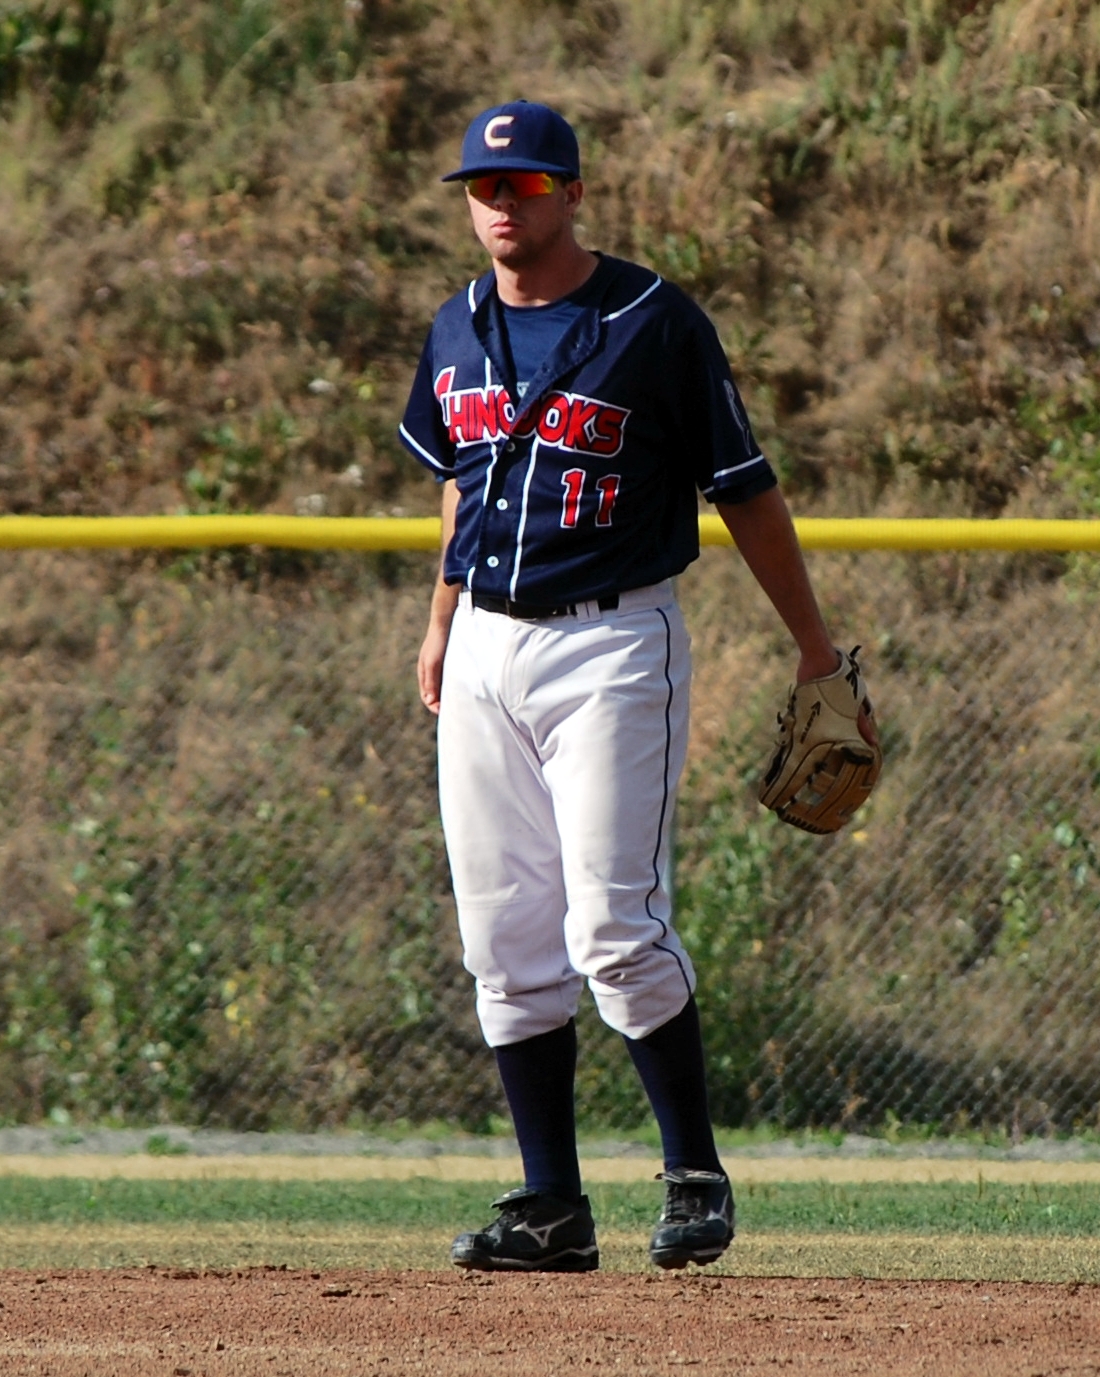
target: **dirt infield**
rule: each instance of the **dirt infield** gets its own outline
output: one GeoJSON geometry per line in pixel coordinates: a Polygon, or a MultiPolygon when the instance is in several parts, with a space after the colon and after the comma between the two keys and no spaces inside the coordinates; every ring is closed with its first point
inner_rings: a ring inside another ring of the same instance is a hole
{"type": "Polygon", "coordinates": [[[1100,1371],[1100,1288],[970,1283],[729,1278],[691,1275],[489,1276],[456,1273],[314,1272],[259,1269],[216,1274],[150,1269],[144,1271],[0,1273],[0,1371],[21,1377],[374,1377],[428,1373],[449,1377],[525,1377],[605,1370],[642,1377],[694,1368],[709,1375],[772,1371],[1000,1377],[1093,1376],[1100,1371]]]}
{"type": "MultiPolygon", "coordinates": [[[[939,1377],[1100,1377],[1100,1246],[1091,1238],[849,1235],[747,1232],[714,1269],[662,1275],[647,1266],[642,1235],[601,1232],[602,1271],[590,1277],[488,1276],[439,1270],[455,1227],[452,1220],[412,1231],[420,1251],[410,1252],[410,1231],[242,1220],[213,1224],[38,1224],[0,1228],[0,1269],[0,1301],[0,1375],[15,1377],[354,1377],[539,1377],[601,1370],[641,1377],[692,1368],[707,1374],[774,1372],[939,1377]]],[[[376,1180],[416,1177],[510,1181],[519,1167],[512,1158],[313,1158],[290,1156],[120,1156],[90,1153],[0,1157],[0,1175],[156,1179],[376,1180]]],[[[951,1159],[867,1160],[739,1159],[734,1168],[739,1186],[785,1180],[1001,1181],[1015,1184],[1100,1182],[1100,1163],[951,1159]]],[[[637,1158],[586,1162],[588,1180],[650,1180],[655,1162],[637,1158]]]]}

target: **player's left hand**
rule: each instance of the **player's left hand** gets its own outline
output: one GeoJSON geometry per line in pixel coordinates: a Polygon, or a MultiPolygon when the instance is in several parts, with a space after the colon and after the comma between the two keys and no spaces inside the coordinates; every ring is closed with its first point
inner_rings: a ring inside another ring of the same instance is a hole
{"type": "Polygon", "coordinates": [[[759,791],[760,801],[786,821],[811,833],[826,834],[843,827],[868,797],[881,771],[882,759],[872,707],[857,659],[858,646],[849,656],[837,651],[839,662],[829,673],[801,679],[791,691],[786,711],[779,716],[779,733],[759,791]]]}
{"type": "MultiPolygon", "coordinates": [[[[834,674],[843,662],[844,657],[837,648],[831,647],[829,654],[822,658],[821,654],[804,653],[800,658],[795,678],[796,686],[815,679],[826,678],[834,674]]],[[[879,743],[877,727],[868,700],[860,702],[857,723],[860,734],[869,745],[877,747],[879,743]]]]}

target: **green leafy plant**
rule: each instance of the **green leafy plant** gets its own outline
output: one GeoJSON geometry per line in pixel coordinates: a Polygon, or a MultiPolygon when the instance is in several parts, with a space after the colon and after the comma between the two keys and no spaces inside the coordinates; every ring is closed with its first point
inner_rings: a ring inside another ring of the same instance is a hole
{"type": "Polygon", "coordinates": [[[195,501],[196,510],[210,512],[238,510],[259,507],[274,496],[297,434],[292,418],[277,410],[247,419],[252,438],[243,439],[237,424],[227,421],[202,436],[208,450],[200,465],[190,471],[187,477],[187,486],[195,501]]]}
{"type": "Polygon", "coordinates": [[[6,4],[0,11],[0,109],[23,89],[42,91],[51,120],[60,127],[68,126],[77,116],[94,113],[97,82],[102,90],[102,80],[115,14],[114,0],[34,0],[30,3],[6,4]]]}

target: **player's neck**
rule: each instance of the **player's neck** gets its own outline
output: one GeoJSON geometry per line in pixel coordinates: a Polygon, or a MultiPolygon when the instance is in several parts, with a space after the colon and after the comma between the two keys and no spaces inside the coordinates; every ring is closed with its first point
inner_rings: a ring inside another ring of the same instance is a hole
{"type": "Polygon", "coordinates": [[[552,253],[542,255],[534,261],[514,264],[493,260],[499,297],[507,306],[539,306],[558,301],[583,285],[593,273],[598,263],[598,257],[570,238],[552,253]]]}

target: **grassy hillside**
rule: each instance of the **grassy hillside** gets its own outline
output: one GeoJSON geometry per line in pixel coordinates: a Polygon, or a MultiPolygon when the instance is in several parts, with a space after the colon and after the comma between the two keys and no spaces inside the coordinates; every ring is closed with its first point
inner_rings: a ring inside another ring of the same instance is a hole
{"type": "Polygon", "coordinates": [[[974,512],[1095,513],[1100,489],[1096,347],[1100,340],[1100,132],[1100,12],[1082,0],[874,0],[869,3],[733,0],[701,6],[682,0],[531,0],[521,8],[498,0],[226,0],[222,4],[125,0],[7,0],[0,14],[0,509],[16,512],[307,510],[353,513],[428,508],[435,500],[392,436],[413,360],[435,304],[480,266],[458,191],[440,185],[469,116],[487,102],[523,95],[558,104],[581,130],[590,195],[583,229],[589,244],[646,260],[697,294],[716,319],[766,445],[803,505],[842,471],[888,485],[901,468],[949,488],[956,507],[974,512]]]}

